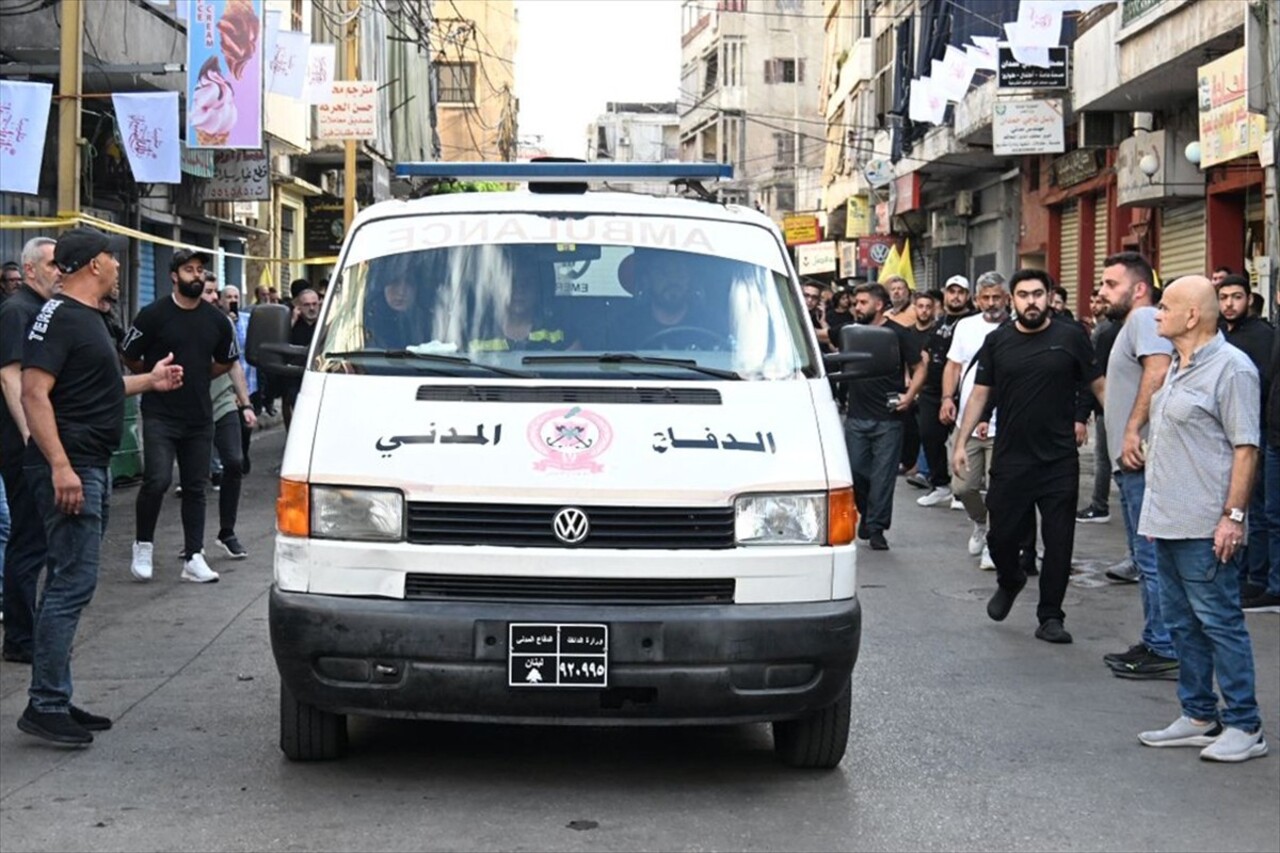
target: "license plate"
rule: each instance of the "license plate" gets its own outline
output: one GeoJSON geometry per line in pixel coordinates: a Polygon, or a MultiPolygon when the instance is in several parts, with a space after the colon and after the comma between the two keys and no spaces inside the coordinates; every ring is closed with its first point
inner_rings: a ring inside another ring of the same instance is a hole
{"type": "Polygon", "coordinates": [[[608,626],[603,624],[556,623],[510,623],[509,627],[508,668],[509,687],[578,687],[599,688],[608,687],[608,626]]]}

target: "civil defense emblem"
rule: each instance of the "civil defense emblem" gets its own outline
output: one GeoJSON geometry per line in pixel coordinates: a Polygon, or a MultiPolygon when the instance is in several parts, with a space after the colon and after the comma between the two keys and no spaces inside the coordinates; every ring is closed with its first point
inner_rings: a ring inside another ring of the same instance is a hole
{"type": "Polygon", "coordinates": [[[589,473],[600,473],[604,466],[595,461],[612,444],[613,430],[607,420],[597,413],[576,406],[568,409],[559,408],[542,414],[531,421],[527,433],[528,442],[543,458],[534,464],[534,469],[540,471],[556,470],[589,473]]]}

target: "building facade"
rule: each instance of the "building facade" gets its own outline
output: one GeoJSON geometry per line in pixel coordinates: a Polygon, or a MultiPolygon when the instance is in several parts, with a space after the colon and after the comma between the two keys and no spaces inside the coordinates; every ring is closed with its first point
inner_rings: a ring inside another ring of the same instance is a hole
{"type": "Polygon", "coordinates": [[[432,4],[434,11],[434,87],[436,95],[441,161],[511,161],[516,159],[518,134],[517,120],[518,104],[514,94],[515,57],[518,40],[518,20],[513,0],[437,0],[432,4]]]}
{"type": "Polygon", "coordinates": [[[823,124],[818,107],[818,73],[822,42],[822,17],[816,4],[790,0],[686,0],[682,8],[682,63],[679,123],[680,160],[689,161],[715,161],[734,165],[735,179],[722,185],[722,196],[732,202],[758,205],[776,219],[795,211],[813,211],[819,209],[819,181],[823,156],[823,124]]]}
{"type": "MultiPolygon", "coordinates": [[[[654,103],[608,102],[605,111],[587,127],[587,159],[620,162],[659,163],[679,160],[679,146],[680,128],[677,102],[654,103]]],[[[669,184],[633,182],[611,185],[620,190],[662,194],[671,191],[669,184]]]]}

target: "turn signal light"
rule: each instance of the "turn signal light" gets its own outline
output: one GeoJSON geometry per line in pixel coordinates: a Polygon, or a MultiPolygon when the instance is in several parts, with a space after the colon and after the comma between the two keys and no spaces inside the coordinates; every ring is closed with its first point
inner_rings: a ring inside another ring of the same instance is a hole
{"type": "Polygon", "coordinates": [[[299,537],[310,537],[309,513],[309,483],[285,479],[281,479],[276,507],[277,511],[277,528],[281,534],[299,537]]]}
{"type": "Polygon", "coordinates": [[[847,545],[853,542],[857,519],[857,514],[852,487],[828,491],[828,544],[834,546],[847,545]]]}

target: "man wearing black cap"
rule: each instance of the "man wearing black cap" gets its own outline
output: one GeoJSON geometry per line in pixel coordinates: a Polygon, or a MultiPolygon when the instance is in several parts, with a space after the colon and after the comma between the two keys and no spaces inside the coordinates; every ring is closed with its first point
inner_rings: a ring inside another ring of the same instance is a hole
{"type": "Polygon", "coordinates": [[[149,370],[169,351],[184,370],[184,384],[178,392],[169,395],[148,393],[142,397],[144,472],[136,503],[136,532],[131,569],[134,579],[148,582],[152,575],[154,533],[165,494],[171,482],[173,462],[177,460],[182,491],[181,499],[184,536],[182,580],[203,583],[216,582],[220,576],[209,568],[203,557],[205,502],[213,434],[213,422],[210,389],[211,379],[228,372],[237,361],[239,352],[234,329],[217,308],[201,299],[204,287],[204,268],[210,257],[205,252],[182,249],[174,253],[169,268],[174,291],[140,310],[125,338],[124,351],[125,362],[135,373],[149,370]]]}
{"type": "Polygon", "coordinates": [[[21,731],[61,745],[84,746],[94,741],[91,732],[109,729],[112,721],[73,706],[70,655],[81,612],[92,598],[98,578],[100,546],[108,521],[110,457],[121,441],[126,395],[165,392],[181,387],[183,372],[170,355],[159,359],[148,375],[122,377],[116,347],[97,305],[117,283],[119,267],[105,234],[86,227],[66,230],[57,243],[53,256],[64,277],[60,293],[42,305],[24,339],[22,403],[31,438],[24,451],[25,478],[44,526],[48,546],[47,577],[35,616],[32,672],[28,705],[17,724],[21,731]]]}

